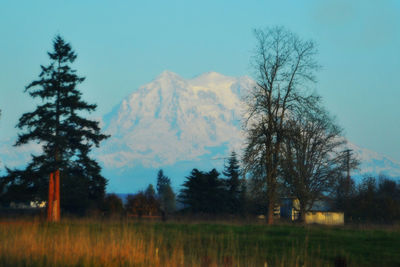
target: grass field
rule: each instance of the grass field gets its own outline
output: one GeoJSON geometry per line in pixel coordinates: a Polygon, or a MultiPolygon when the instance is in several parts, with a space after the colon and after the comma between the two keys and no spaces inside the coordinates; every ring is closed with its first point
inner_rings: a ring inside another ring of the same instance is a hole
{"type": "Polygon", "coordinates": [[[334,266],[335,258],[344,258],[349,266],[400,266],[400,227],[383,228],[371,227],[332,227],[289,225],[276,225],[272,226],[217,223],[173,223],[112,221],[70,220],[55,224],[20,221],[0,221],[0,266],[334,266]]]}

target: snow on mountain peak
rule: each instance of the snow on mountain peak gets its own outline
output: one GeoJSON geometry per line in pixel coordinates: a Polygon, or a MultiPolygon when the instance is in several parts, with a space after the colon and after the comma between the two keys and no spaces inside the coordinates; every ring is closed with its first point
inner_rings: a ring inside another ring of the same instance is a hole
{"type": "Polygon", "coordinates": [[[165,71],[153,81],[141,87],[125,99],[115,113],[107,115],[110,119],[106,128],[106,132],[119,138],[113,138],[105,143],[99,157],[107,167],[129,167],[139,164],[149,167],[157,167],[173,164],[181,160],[196,160],[200,157],[210,152],[210,148],[225,145],[227,150],[235,148],[239,149],[242,139],[242,135],[239,125],[241,117],[241,101],[236,92],[244,87],[239,78],[225,76],[214,72],[207,73],[190,80],[186,80],[173,72],[165,71]]]}
{"type": "Polygon", "coordinates": [[[354,171],[354,175],[363,175],[361,176],[370,175],[386,175],[392,177],[400,177],[400,163],[386,156],[370,150],[365,148],[362,148],[352,143],[348,142],[346,147],[352,150],[352,154],[360,163],[359,170],[354,171]]]}
{"type": "Polygon", "coordinates": [[[179,75],[178,74],[168,70],[165,70],[154,79],[154,81],[164,81],[179,80],[183,80],[183,78],[179,75]]]}

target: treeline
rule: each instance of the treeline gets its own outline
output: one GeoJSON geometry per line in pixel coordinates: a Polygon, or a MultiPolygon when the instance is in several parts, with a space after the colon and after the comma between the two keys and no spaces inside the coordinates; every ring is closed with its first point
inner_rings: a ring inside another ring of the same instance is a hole
{"type": "Polygon", "coordinates": [[[347,222],[356,223],[368,222],[377,223],[391,223],[400,222],[400,184],[384,176],[381,176],[377,178],[369,176],[364,178],[359,184],[355,184],[354,180],[346,178],[339,180],[335,189],[332,193],[335,208],[345,212],[345,219],[347,222]]]}
{"type": "Polygon", "coordinates": [[[165,175],[162,169],[160,169],[157,176],[157,184],[156,191],[151,183],[145,191],[140,191],[135,194],[128,195],[125,204],[123,202],[116,194],[111,194],[105,197],[102,211],[105,216],[119,216],[123,214],[130,215],[134,215],[140,218],[144,216],[161,216],[165,220],[176,211],[176,196],[171,186],[171,179],[165,175]]]}
{"type": "MultiPolygon", "coordinates": [[[[215,169],[208,171],[202,171],[194,168],[186,178],[177,196],[171,188],[171,180],[160,170],[157,176],[157,184],[156,191],[150,183],[147,189],[128,196],[125,204],[115,195],[108,195],[105,200],[105,207],[103,211],[106,216],[126,214],[139,217],[148,216],[159,216],[166,220],[172,215],[207,216],[222,217],[226,215],[238,218],[253,217],[257,215],[266,214],[266,187],[255,177],[245,177],[243,171],[240,167],[236,152],[232,152],[221,174],[215,169]]],[[[325,208],[334,211],[344,211],[346,223],[394,223],[400,221],[400,184],[383,176],[377,178],[371,177],[366,177],[357,185],[352,178],[343,175],[318,199],[324,199],[325,208]]],[[[282,184],[278,190],[278,199],[283,199],[289,196],[289,190],[282,184]]],[[[282,204],[279,200],[275,203],[277,207],[282,204]]]]}
{"type": "Polygon", "coordinates": [[[120,214],[124,212],[128,215],[134,215],[138,217],[149,216],[160,216],[164,219],[178,211],[181,214],[193,214],[214,215],[223,214],[242,215],[246,214],[246,183],[245,179],[240,179],[240,172],[239,161],[235,152],[232,152],[227,163],[222,173],[223,177],[215,168],[207,172],[193,169],[182,185],[178,196],[173,191],[170,178],[164,175],[163,170],[159,170],[157,177],[157,184],[156,191],[151,183],[145,191],[140,191],[132,195],[128,195],[125,205],[115,194],[109,195],[105,198],[104,213],[110,215],[120,214]]]}

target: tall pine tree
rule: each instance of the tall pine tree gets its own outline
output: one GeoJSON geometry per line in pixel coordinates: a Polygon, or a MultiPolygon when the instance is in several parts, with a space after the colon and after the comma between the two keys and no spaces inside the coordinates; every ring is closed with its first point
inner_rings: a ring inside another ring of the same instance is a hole
{"type": "Polygon", "coordinates": [[[227,193],[227,208],[230,213],[236,213],[240,212],[241,197],[240,192],[241,194],[241,182],[239,177],[240,173],[240,168],[236,153],[237,152],[233,151],[232,152],[228,160],[228,164],[225,165],[224,169],[223,174],[227,179],[225,180],[227,193]]]}
{"type": "Polygon", "coordinates": [[[176,207],[176,198],[175,194],[172,189],[171,184],[171,179],[164,175],[164,173],[162,169],[160,169],[157,175],[157,193],[160,204],[160,209],[163,216],[163,219],[166,219],[168,215],[169,214],[175,211],[176,207]]]}
{"type": "Polygon", "coordinates": [[[225,193],[223,181],[219,177],[218,171],[215,168],[208,172],[203,172],[196,169],[192,169],[190,176],[186,177],[187,180],[183,183],[179,196],[179,201],[185,205],[185,209],[193,213],[203,213],[214,214],[222,212],[225,210],[225,200],[224,202],[225,193]]]}
{"type": "Polygon", "coordinates": [[[22,115],[17,126],[22,132],[18,136],[16,147],[35,141],[43,145],[43,153],[39,155],[33,155],[32,160],[24,171],[7,169],[8,175],[2,179],[6,185],[8,196],[12,198],[13,188],[17,187],[19,191],[25,192],[24,197],[28,200],[33,198],[46,199],[48,187],[49,174],[59,169],[61,173],[61,207],[71,212],[82,212],[91,205],[96,205],[103,201],[105,192],[106,180],[100,173],[101,169],[97,162],[89,156],[93,146],[98,147],[99,143],[108,137],[100,132],[98,122],[80,116],[85,112],[92,112],[98,107],[94,104],[89,104],[81,99],[82,94],[77,87],[86,79],[77,75],[75,70],[70,67],[77,57],[70,44],[65,42],[60,36],[56,36],[53,42],[53,51],[48,53],[51,63],[47,66],[41,66],[41,72],[38,79],[30,83],[25,90],[31,97],[42,100],[34,111],[22,115]]]}
{"type": "Polygon", "coordinates": [[[162,195],[162,192],[165,186],[170,185],[170,179],[166,176],[165,176],[163,171],[161,168],[158,172],[157,177],[157,193],[159,196],[162,195]]]}

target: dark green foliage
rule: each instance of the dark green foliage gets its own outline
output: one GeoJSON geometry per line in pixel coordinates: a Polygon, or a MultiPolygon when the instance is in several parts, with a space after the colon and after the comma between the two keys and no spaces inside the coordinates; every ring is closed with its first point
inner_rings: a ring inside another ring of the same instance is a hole
{"type": "Polygon", "coordinates": [[[190,175],[187,179],[182,186],[183,188],[179,196],[180,202],[182,202],[187,210],[194,213],[208,213],[215,214],[219,212],[223,212],[226,208],[225,203],[226,196],[224,188],[224,182],[219,178],[219,174],[214,168],[209,172],[202,172],[197,169],[193,169],[190,175]]]}
{"type": "MultiPolygon", "coordinates": [[[[382,176],[377,180],[373,177],[366,177],[358,186],[354,186],[354,182],[350,180],[351,191],[349,195],[337,194],[334,197],[337,209],[344,211],[346,221],[358,223],[361,222],[388,223],[395,223],[400,221],[400,185],[394,181],[382,176]]],[[[337,191],[343,191],[343,188],[346,188],[347,178],[344,178],[337,186],[337,191]]]]}
{"type": "Polygon", "coordinates": [[[118,196],[114,194],[109,194],[111,195],[107,195],[104,199],[103,210],[105,215],[108,216],[113,216],[120,215],[122,214],[124,210],[122,201],[118,196]]]}
{"type": "Polygon", "coordinates": [[[147,198],[156,198],[156,193],[152,184],[149,184],[145,191],[145,194],[147,198]]]}
{"type": "Polygon", "coordinates": [[[125,207],[128,214],[133,214],[139,216],[137,217],[141,217],[145,215],[149,216],[153,216],[158,214],[160,207],[159,201],[156,199],[154,190],[152,185],[150,184],[146,190],[145,192],[141,191],[135,195],[129,195],[127,199],[127,203],[125,207]]]}
{"type": "Polygon", "coordinates": [[[157,193],[159,196],[163,189],[163,186],[168,185],[170,185],[170,179],[166,176],[165,176],[163,171],[161,168],[158,172],[157,177],[157,193]]]}
{"type": "Polygon", "coordinates": [[[133,214],[139,216],[137,217],[141,217],[144,215],[148,213],[148,202],[146,197],[144,193],[140,192],[135,195],[129,195],[127,198],[127,203],[125,207],[125,208],[128,214],[133,214]]]}
{"type": "Polygon", "coordinates": [[[369,177],[364,179],[363,183],[359,185],[355,198],[356,204],[354,219],[365,220],[382,223],[392,223],[400,220],[400,187],[397,183],[382,176],[377,182],[374,178],[369,177]]]}
{"type": "Polygon", "coordinates": [[[266,185],[264,180],[260,178],[255,177],[251,177],[251,178],[247,180],[246,188],[247,190],[246,198],[247,202],[247,212],[251,214],[266,214],[267,210],[267,206],[268,200],[266,194],[266,185]]]}
{"type": "Polygon", "coordinates": [[[60,192],[61,206],[64,212],[80,215],[85,215],[86,209],[89,205],[90,199],[89,201],[88,181],[82,176],[78,174],[71,173],[67,173],[63,172],[60,178],[62,191],[61,189],[60,192]]]}
{"type": "Polygon", "coordinates": [[[163,188],[162,193],[159,197],[160,207],[161,211],[166,215],[173,213],[176,209],[176,197],[174,192],[171,186],[169,185],[165,185],[163,188]]]}
{"type": "Polygon", "coordinates": [[[382,178],[379,182],[377,190],[377,201],[379,208],[378,212],[378,217],[380,217],[386,222],[396,222],[400,221],[400,185],[393,181],[386,178],[382,178]]]}
{"type": "Polygon", "coordinates": [[[334,201],[333,208],[336,210],[344,212],[346,221],[353,221],[352,217],[354,214],[354,203],[353,203],[356,193],[356,186],[354,181],[352,178],[348,179],[349,178],[341,175],[336,182],[333,188],[331,196],[334,201]]]}
{"type": "Polygon", "coordinates": [[[165,216],[175,211],[176,207],[175,193],[174,193],[170,184],[170,179],[166,176],[164,174],[162,169],[160,169],[157,176],[157,190],[158,198],[160,205],[160,209],[164,216],[165,216]]]}
{"type": "Polygon", "coordinates": [[[106,181],[100,174],[101,168],[89,155],[93,146],[98,146],[107,136],[100,133],[98,122],[86,119],[80,115],[86,112],[93,112],[97,105],[84,102],[81,98],[82,93],[78,90],[77,86],[84,81],[84,77],[79,77],[70,66],[75,60],[77,56],[69,44],[64,41],[60,36],[56,36],[53,43],[54,51],[48,53],[51,63],[47,66],[41,66],[41,72],[38,79],[30,83],[25,90],[32,98],[39,99],[40,103],[33,112],[29,112],[22,115],[17,126],[21,131],[15,145],[19,146],[34,141],[43,145],[43,153],[39,155],[32,155],[32,160],[24,170],[7,170],[7,175],[1,180],[4,186],[3,199],[14,199],[20,193],[28,199],[39,198],[43,200],[47,199],[48,177],[51,172],[60,169],[61,178],[66,180],[61,182],[61,194],[65,200],[61,199],[61,207],[70,212],[76,211],[80,213],[94,203],[100,204],[103,200],[105,191],[106,181]]]}
{"type": "Polygon", "coordinates": [[[226,196],[227,208],[228,212],[233,214],[240,213],[242,210],[243,212],[242,203],[244,195],[240,193],[242,189],[243,190],[239,176],[240,174],[240,168],[236,153],[233,151],[230,156],[228,160],[228,164],[224,168],[223,174],[226,178],[225,182],[226,186],[226,191],[227,198],[226,196]]]}
{"type": "Polygon", "coordinates": [[[0,200],[2,204],[6,206],[10,204],[10,202],[23,203],[27,203],[30,201],[39,197],[40,193],[45,194],[44,188],[46,188],[45,181],[41,180],[37,181],[34,172],[28,168],[24,171],[18,170],[11,170],[6,167],[7,175],[0,180],[0,200]],[[43,188],[40,186],[43,185],[43,188]]]}

